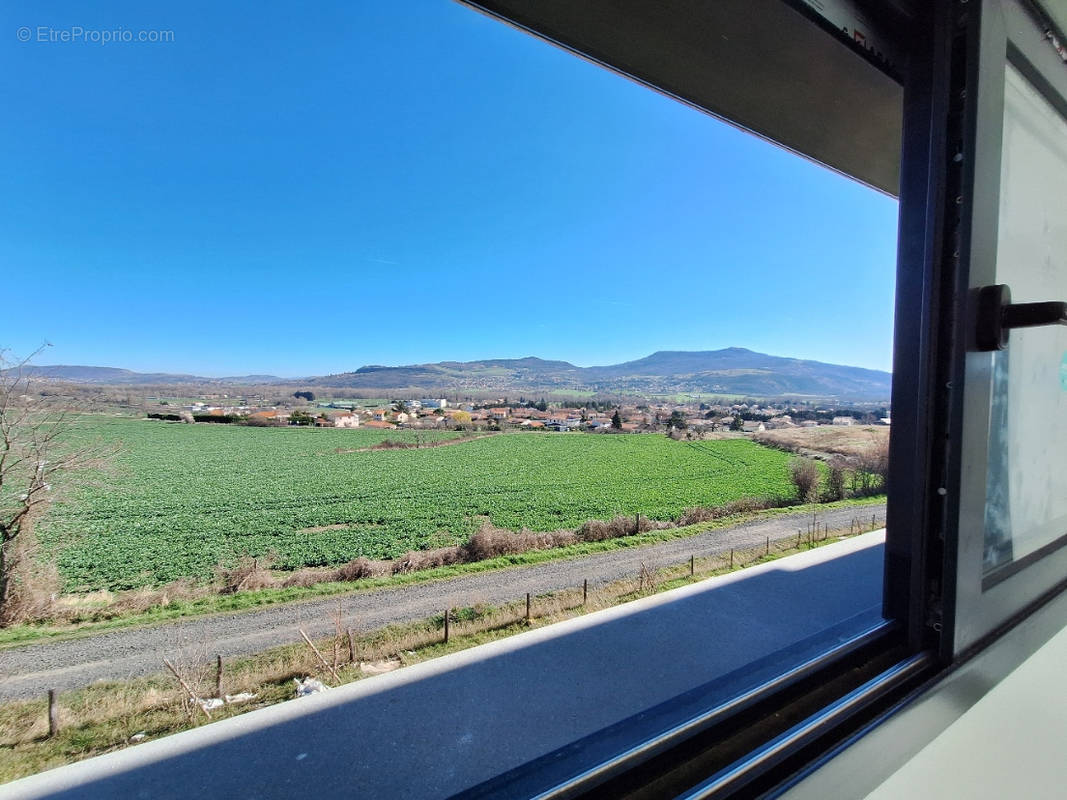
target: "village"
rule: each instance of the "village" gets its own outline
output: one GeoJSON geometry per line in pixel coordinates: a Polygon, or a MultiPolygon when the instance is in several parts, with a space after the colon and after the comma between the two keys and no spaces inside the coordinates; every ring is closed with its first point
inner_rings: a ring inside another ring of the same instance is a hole
{"type": "Polygon", "coordinates": [[[891,420],[885,407],[804,404],[771,401],[710,404],[635,403],[615,405],[594,400],[583,404],[556,404],[524,399],[514,402],[502,397],[493,402],[461,402],[439,397],[432,398],[385,400],[317,400],[311,391],[294,392],[293,402],[267,408],[196,401],[180,406],[182,414],[150,413],[150,417],[198,422],[239,423],[264,427],[296,426],[335,428],[496,431],[507,430],[528,430],[564,433],[572,432],[615,433],[663,432],[688,438],[728,432],[753,434],[771,430],[820,426],[889,425],[891,420]]]}

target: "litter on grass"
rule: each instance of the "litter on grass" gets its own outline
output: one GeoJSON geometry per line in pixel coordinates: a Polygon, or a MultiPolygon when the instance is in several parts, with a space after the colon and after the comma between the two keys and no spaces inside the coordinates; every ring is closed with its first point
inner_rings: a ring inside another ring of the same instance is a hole
{"type": "Polygon", "coordinates": [[[296,685],[296,696],[301,697],[323,692],[330,688],[317,679],[309,677],[302,681],[299,679],[293,678],[296,685]]]}
{"type": "Polygon", "coordinates": [[[212,698],[202,699],[198,698],[197,702],[204,710],[208,711],[216,709],[226,705],[246,702],[257,697],[257,694],[246,692],[233,695],[227,695],[223,698],[212,698]]]}

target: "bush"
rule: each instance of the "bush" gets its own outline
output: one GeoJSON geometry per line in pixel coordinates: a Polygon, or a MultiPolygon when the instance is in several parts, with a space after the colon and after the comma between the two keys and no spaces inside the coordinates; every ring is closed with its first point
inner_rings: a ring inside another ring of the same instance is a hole
{"type": "Polygon", "coordinates": [[[797,457],[790,463],[790,473],[791,479],[796,489],[796,497],[802,502],[808,502],[814,500],[817,496],[819,477],[818,469],[814,461],[810,459],[797,457]]]}
{"type": "Polygon", "coordinates": [[[592,520],[588,521],[581,526],[576,533],[579,541],[600,541],[634,535],[640,533],[672,527],[672,523],[654,522],[642,515],[632,516],[617,515],[611,521],[592,520]]]}
{"type": "Polygon", "coordinates": [[[373,446],[371,449],[381,450],[382,449],[414,449],[418,447],[418,443],[392,439],[386,439],[373,446]]]}
{"type": "Polygon", "coordinates": [[[394,561],[392,567],[392,573],[397,574],[457,564],[463,562],[460,548],[456,546],[420,551],[410,551],[394,561]]]}
{"type": "Polygon", "coordinates": [[[829,502],[845,499],[846,495],[845,481],[846,473],[846,465],[843,459],[839,457],[835,457],[828,464],[826,487],[824,494],[824,501],[829,502]]]}
{"type": "Polygon", "coordinates": [[[241,591],[274,587],[277,583],[269,568],[269,562],[247,556],[240,559],[235,566],[230,568],[220,567],[217,571],[217,579],[220,585],[220,594],[232,594],[241,591]]]}
{"type": "Polygon", "coordinates": [[[675,523],[681,527],[771,508],[778,508],[790,505],[794,502],[792,498],[764,497],[748,497],[731,501],[721,506],[687,508],[675,523]]]}
{"type": "Polygon", "coordinates": [[[374,572],[372,564],[368,559],[361,557],[352,560],[341,566],[337,571],[336,576],[336,580],[341,581],[353,581],[373,576],[374,572]]]}
{"type": "Polygon", "coordinates": [[[323,570],[312,568],[304,568],[292,571],[284,580],[281,585],[285,588],[304,587],[309,587],[319,583],[332,581],[335,577],[333,573],[323,573],[323,570]]]}
{"type": "Polygon", "coordinates": [[[507,555],[512,555],[530,551],[564,546],[577,542],[577,535],[572,531],[536,532],[525,530],[515,532],[495,527],[487,522],[462,546],[463,559],[467,562],[474,562],[507,555]]]}
{"type": "Polygon", "coordinates": [[[768,434],[768,432],[763,432],[754,434],[753,440],[762,445],[791,453],[800,453],[803,448],[799,443],[786,440],[768,434]]]}
{"type": "Polygon", "coordinates": [[[255,427],[283,427],[286,423],[275,417],[266,417],[253,415],[243,420],[244,425],[255,427]]]}
{"type": "Polygon", "coordinates": [[[887,484],[889,465],[889,457],[888,440],[872,441],[855,459],[856,469],[853,475],[853,488],[855,493],[861,495],[875,494],[885,490],[887,484]]]}

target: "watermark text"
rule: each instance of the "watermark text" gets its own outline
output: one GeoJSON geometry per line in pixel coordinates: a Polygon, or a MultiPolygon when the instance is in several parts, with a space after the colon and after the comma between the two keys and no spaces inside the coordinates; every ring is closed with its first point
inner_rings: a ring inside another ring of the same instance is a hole
{"type": "Polygon", "coordinates": [[[66,27],[40,26],[21,26],[16,31],[16,37],[20,42],[41,43],[64,43],[100,45],[134,43],[173,43],[175,39],[174,30],[136,30],[120,27],[108,29],[86,27],[74,25],[66,27]]]}

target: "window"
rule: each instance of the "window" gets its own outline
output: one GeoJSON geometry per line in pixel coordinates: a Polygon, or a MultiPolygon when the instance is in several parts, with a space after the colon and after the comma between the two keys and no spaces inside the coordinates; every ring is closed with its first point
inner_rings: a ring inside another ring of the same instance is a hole
{"type": "MultiPolygon", "coordinates": [[[[425,715],[452,716],[431,687],[450,686],[465,704],[458,726],[427,729],[396,756],[431,767],[436,791],[509,796],[704,796],[780,791],[900,707],[925,682],[953,669],[1059,590],[1067,557],[1056,473],[1061,426],[1054,420],[1062,409],[1062,334],[1040,328],[1012,332],[1007,350],[980,353],[975,297],[983,287],[1011,282],[1018,303],[1048,301],[1063,285],[1055,181],[1037,182],[1060,170],[1065,80],[1056,52],[1034,38],[1030,6],[992,0],[971,4],[833,4],[760,0],[740,9],[728,4],[684,3],[666,8],[626,2],[593,8],[565,3],[488,2],[476,7],[869,185],[848,197],[860,222],[883,217],[900,194],[889,515],[884,564],[861,547],[834,561],[803,561],[821,591],[760,618],[762,637],[734,638],[724,654],[694,647],[681,667],[611,683],[620,635],[644,656],[671,648],[679,631],[708,636],[702,619],[686,613],[698,592],[626,608],[539,638],[544,664],[581,663],[579,687],[551,676],[532,702],[493,680],[524,667],[518,646],[449,662],[451,684],[393,678],[388,692],[344,691],[300,710],[260,713],[258,726],[209,728],[189,749],[108,777],[93,784],[103,795],[150,784],[185,785],[209,763],[233,763],[242,747],[270,755],[255,780],[292,779],[291,741],[323,742],[323,768],[308,774],[303,787],[338,792],[338,769],[352,769],[370,786],[369,764],[388,765],[409,721],[395,710],[420,697],[425,715]],[[391,731],[360,747],[361,761],[336,752],[338,740],[351,745],[356,697],[391,731]],[[486,760],[463,746],[488,739],[510,759],[486,760]],[[841,576],[859,563],[872,582],[841,576]],[[526,726],[513,742],[499,726],[526,726]]],[[[716,176],[682,147],[706,136],[765,147],[587,64],[559,89],[566,111],[542,112],[488,64],[465,65],[437,41],[435,70],[411,70],[409,103],[379,92],[377,100],[407,120],[395,137],[370,137],[352,151],[338,132],[352,121],[341,112],[327,139],[312,144],[276,120],[268,103],[254,110],[270,130],[239,153],[266,164],[299,141],[311,182],[290,185],[297,210],[312,206],[353,164],[379,171],[393,150],[407,152],[411,169],[385,170],[389,189],[333,198],[354,215],[358,238],[326,214],[302,219],[309,253],[340,236],[336,254],[388,232],[405,258],[434,251],[450,264],[443,274],[411,271],[390,252],[369,257],[389,272],[368,312],[408,341],[444,343],[462,327],[484,340],[537,341],[529,330],[547,313],[558,341],[590,348],[602,336],[614,345],[646,336],[636,313],[594,307],[637,300],[674,335],[702,336],[700,290],[720,291],[725,315],[819,295],[781,262],[797,255],[790,242],[773,244],[784,223],[758,224],[732,206],[738,192],[750,192],[765,213],[791,187],[749,165],[727,199],[701,194],[716,176]],[[753,271],[736,269],[726,287],[708,286],[701,269],[677,265],[679,243],[712,264],[727,240],[700,243],[701,216],[737,231],[780,268],[778,285],[751,287],[753,271]],[[489,89],[499,105],[461,99],[479,140],[447,115],[419,117],[411,109],[459,73],[489,89]],[[639,103],[642,113],[622,125],[608,114],[589,128],[576,87],[585,80],[639,103]],[[625,137],[590,135],[596,124],[666,146],[627,150],[625,137]],[[429,171],[447,177],[432,197],[422,192],[416,178],[429,171]],[[430,209],[434,235],[420,238],[411,227],[430,209]],[[704,126],[693,140],[680,132],[684,114],[704,126]],[[595,334],[573,321],[584,316],[604,327],[595,334]],[[500,169],[520,171],[524,181],[501,180],[500,169]],[[523,270],[494,268],[502,256],[523,270]],[[431,145],[416,136],[433,127],[431,145]]],[[[334,562],[352,532],[377,545],[393,518],[329,520],[278,482],[270,519],[292,568],[334,562]]],[[[792,209],[804,222],[786,234],[863,263],[865,246],[847,247],[858,222],[817,192],[792,209]]],[[[674,477],[666,488],[627,475],[620,458],[587,495],[641,530],[642,511],[618,507],[625,489],[682,503],[691,486],[674,477]]],[[[460,497],[457,521],[500,513],[521,528],[529,510],[520,493],[500,491],[490,507],[471,480],[444,485],[420,525],[460,497]]],[[[583,462],[580,446],[558,491],[546,483],[547,468],[513,467],[565,526],[572,526],[583,462]]],[[[351,264],[286,288],[286,296],[333,312],[351,291],[351,264]]],[[[647,373],[558,367],[559,395],[585,389],[578,376],[620,393],[649,390],[647,373]]],[[[385,61],[377,57],[357,68],[336,51],[302,42],[302,54],[358,83],[385,61]]],[[[556,65],[569,55],[508,31],[492,46],[556,65]]],[[[242,209],[228,218],[243,234],[292,222],[279,208],[242,209]]],[[[387,482],[403,507],[418,479],[415,460],[399,457],[387,482]]],[[[590,421],[559,412],[552,433],[513,432],[545,442],[590,442],[568,429],[590,421]]],[[[677,403],[667,420],[672,459],[702,443],[677,434],[688,421],[677,403]]],[[[472,407],[494,399],[498,370],[530,367],[484,363],[485,396],[463,395],[472,407]]],[[[747,585],[782,588],[790,569],[751,572],[747,585]]],[[[412,382],[458,366],[443,360],[402,369],[412,382]]],[[[414,397],[404,397],[375,423],[405,425],[414,397]]],[[[486,427],[502,428],[513,402],[486,407],[486,427]]],[[[293,74],[276,66],[272,73],[284,112],[293,74]]],[[[809,340],[803,302],[790,334],[797,347],[809,340]]],[[[216,543],[185,530],[189,553],[202,556],[216,543]]],[[[362,43],[357,56],[390,49],[331,20],[362,43]]],[[[461,25],[493,26],[459,5],[432,14],[467,15],[461,25]]],[[[795,170],[798,160],[769,148],[763,157],[795,170]]],[[[297,487],[307,496],[326,480],[316,471],[297,487]]],[[[688,392],[653,372],[662,396],[688,392]]],[[[853,279],[870,289],[873,269],[865,262],[853,279]]],[[[849,347],[862,343],[861,326],[849,322],[849,347]]],[[[313,117],[323,110],[304,97],[299,108],[313,117]]],[[[210,217],[228,200],[205,197],[210,217]]],[[[439,393],[417,400],[445,411],[439,393]]],[[[433,25],[410,16],[408,34],[433,25]]],[[[665,522],[667,502],[645,521],[665,522]]],[[[757,594],[736,605],[770,606],[757,594]]],[[[395,780],[425,780],[413,768],[395,780]]],[[[448,446],[417,454],[438,460],[448,446]]]]}

